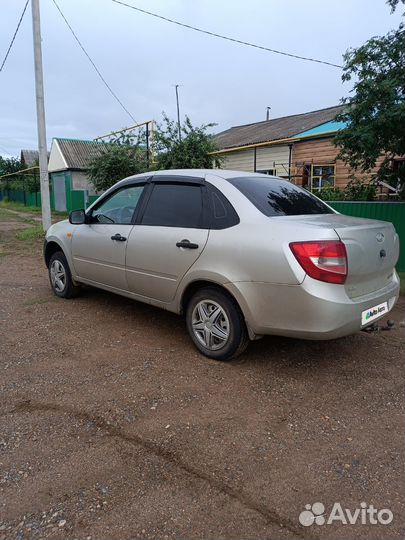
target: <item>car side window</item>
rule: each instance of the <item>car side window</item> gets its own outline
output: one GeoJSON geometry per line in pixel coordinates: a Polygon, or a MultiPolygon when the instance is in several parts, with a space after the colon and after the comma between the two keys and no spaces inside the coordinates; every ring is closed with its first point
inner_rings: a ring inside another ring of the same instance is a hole
{"type": "Polygon", "coordinates": [[[98,207],[94,209],[91,215],[93,223],[114,224],[131,224],[132,222],[133,216],[144,188],[144,185],[125,187],[116,192],[98,207]]]}
{"type": "Polygon", "coordinates": [[[202,191],[200,185],[172,184],[163,183],[161,184],[155,184],[142,219],[141,225],[192,228],[201,228],[203,219],[203,210],[202,191]]]}
{"type": "Polygon", "coordinates": [[[208,186],[208,196],[211,210],[210,227],[212,229],[223,229],[231,227],[238,224],[240,221],[239,216],[229,201],[219,190],[212,186],[208,186]]]}

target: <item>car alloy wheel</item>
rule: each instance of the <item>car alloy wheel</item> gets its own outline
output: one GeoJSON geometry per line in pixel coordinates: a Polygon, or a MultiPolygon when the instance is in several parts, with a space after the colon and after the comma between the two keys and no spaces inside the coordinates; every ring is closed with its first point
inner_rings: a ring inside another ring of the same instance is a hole
{"type": "Polygon", "coordinates": [[[229,320],[223,308],[216,302],[212,300],[201,300],[195,307],[192,314],[192,327],[194,334],[203,346],[212,351],[218,350],[224,347],[228,342],[230,334],[230,327],[229,320]]]}
{"type": "Polygon", "coordinates": [[[60,260],[56,259],[52,262],[50,269],[50,273],[51,281],[53,287],[56,292],[61,293],[63,292],[66,286],[66,271],[63,265],[60,260]]]}
{"type": "Polygon", "coordinates": [[[50,283],[53,291],[56,296],[67,299],[75,297],[80,292],[80,287],[73,282],[70,270],[69,265],[63,252],[59,251],[53,254],[50,259],[48,265],[50,283]]]}
{"type": "Polygon", "coordinates": [[[221,361],[226,361],[236,357],[244,351],[249,341],[246,327],[242,313],[237,303],[226,291],[214,286],[209,286],[197,290],[188,301],[186,311],[186,322],[188,331],[192,340],[199,351],[209,358],[221,361]]]}

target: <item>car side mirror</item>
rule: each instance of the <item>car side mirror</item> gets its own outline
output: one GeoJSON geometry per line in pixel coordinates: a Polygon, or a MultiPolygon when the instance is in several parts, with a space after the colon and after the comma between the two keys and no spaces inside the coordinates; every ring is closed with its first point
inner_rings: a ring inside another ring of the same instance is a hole
{"type": "Polygon", "coordinates": [[[86,216],[87,218],[85,211],[82,209],[79,210],[75,210],[69,213],[69,222],[72,224],[76,225],[85,224],[87,221],[86,216]]]}

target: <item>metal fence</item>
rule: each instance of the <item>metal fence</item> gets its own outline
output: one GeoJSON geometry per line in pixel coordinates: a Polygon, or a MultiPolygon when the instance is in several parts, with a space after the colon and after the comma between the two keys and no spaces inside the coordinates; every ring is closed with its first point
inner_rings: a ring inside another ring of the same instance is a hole
{"type": "MultiPolygon", "coordinates": [[[[0,201],[4,199],[10,201],[17,202],[29,207],[41,207],[41,192],[33,192],[11,189],[4,188],[0,190],[0,201]]],[[[70,190],[67,194],[66,201],[67,213],[73,210],[85,208],[85,196],[83,191],[75,190],[70,190]]],[[[50,198],[51,210],[55,210],[54,194],[51,188],[50,190],[50,198]]],[[[88,201],[87,206],[93,203],[99,196],[88,196],[88,201]]]]}

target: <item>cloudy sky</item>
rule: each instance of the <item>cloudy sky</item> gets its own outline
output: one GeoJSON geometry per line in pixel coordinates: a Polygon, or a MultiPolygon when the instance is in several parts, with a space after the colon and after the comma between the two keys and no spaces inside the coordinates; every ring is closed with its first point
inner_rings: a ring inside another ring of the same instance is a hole
{"type": "MultiPolygon", "coordinates": [[[[76,33],[110,85],[138,122],[153,118],[158,120],[163,110],[173,117],[176,113],[174,83],[180,84],[181,113],[189,115],[195,124],[216,122],[218,131],[237,125],[265,119],[266,106],[270,105],[272,118],[333,106],[351,87],[341,85],[339,69],[285,57],[217,39],[182,28],[132,10],[107,0],[56,0],[76,33]]],[[[373,35],[382,35],[399,24],[400,12],[392,15],[383,0],[289,0],[126,0],[131,4],[192,25],[262,45],[339,64],[345,49],[358,46],[373,35]]],[[[54,137],[92,138],[134,123],[104,87],[63,21],[52,0],[41,0],[41,8],[47,131],[48,142],[54,137]]],[[[32,41],[31,10],[29,6],[9,58],[0,76],[0,155],[19,155],[20,148],[37,148],[32,41]]],[[[0,63],[3,58],[26,0],[1,0],[0,33],[0,63]]]]}

